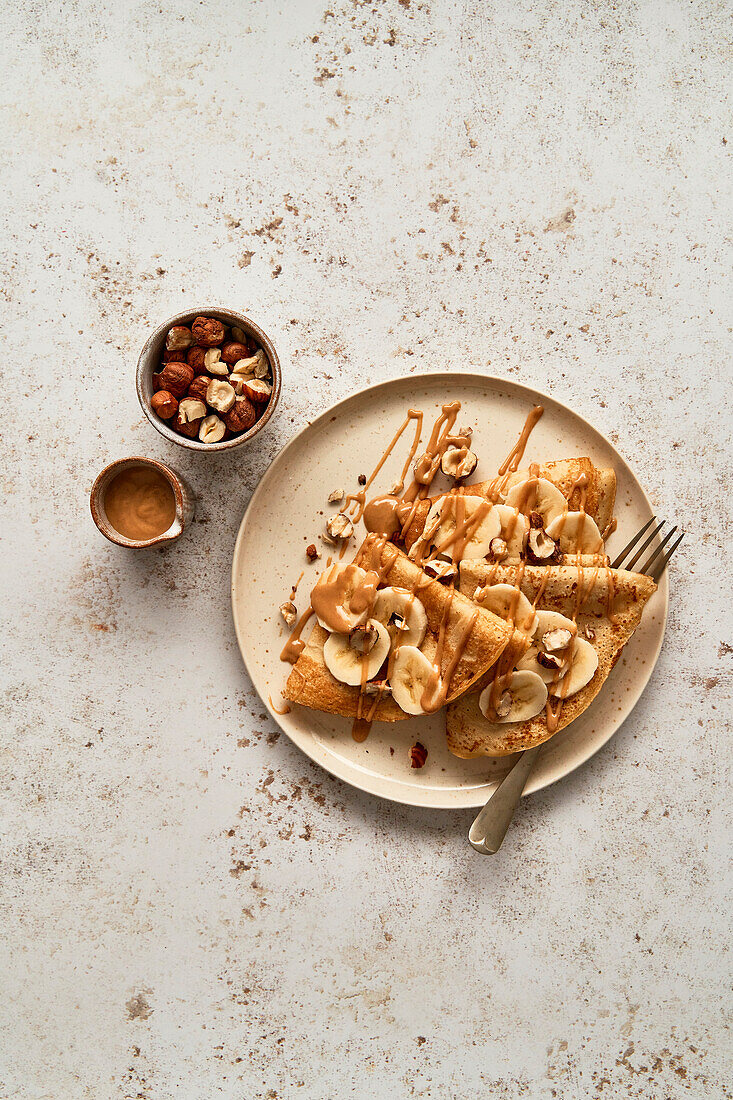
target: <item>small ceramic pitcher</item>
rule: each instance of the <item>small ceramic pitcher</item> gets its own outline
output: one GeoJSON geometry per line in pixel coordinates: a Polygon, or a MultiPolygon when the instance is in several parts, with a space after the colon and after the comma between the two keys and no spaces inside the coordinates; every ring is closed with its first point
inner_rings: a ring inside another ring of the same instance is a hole
{"type": "Polygon", "coordinates": [[[195,500],[193,492],[183,477],[168,466],[155,460],[139,456],[134,456],[111,463],[103,469],[94,482],[90,496],[90,508],[95,524],[104,536],[117,545],[134,549],[160,546],[178,539],[194,516],[195,500]],[[139,540],[126,537],[111,524],[105,509],[105,497],[110,484],[121,472],[133,467],[151,468],[163,476],[171,487],[175,503],[175,515],[169,527],[153,537],[139,540]]]}

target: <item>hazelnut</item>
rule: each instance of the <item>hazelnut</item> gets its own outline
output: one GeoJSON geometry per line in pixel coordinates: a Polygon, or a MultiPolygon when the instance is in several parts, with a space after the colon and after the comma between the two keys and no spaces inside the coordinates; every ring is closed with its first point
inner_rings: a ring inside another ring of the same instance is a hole
{"type": "Polygon", "coordinates": [[[339,512],[328,521],[326,525],[326,532],[331,538],[338,539],[348,539],[352,535],[354,528],[347,516],[339,512]]]}
{"type": "Polygon", "coordinates": [[[174,416],[178,410],[178,400],[168,391],[162,389],[155,393],[151,399],[151,406],[158,416],[165,420],[174,416]]]}
{"type": "Polygon", "coordinates": [[[287,626],[292,627],[295,623],[297,616],[297,610],[295,606],[290,600],[280,606],[280,613],[287,626]]]}
{"type": "Polygon", "coordinates": [[[201,317],[197,317],[191,326],[192,338],[191,342],[195,341],[200,346],[209,348],[214,347],[222,343],[225,333],[225,328],[221,321],[214,318],[201,317]]]}
{"type": "Polygon", "coordinates": [[[252,358],[254,359],[254,372],[256,378],[263,379],[270,375],[270,365],[265,353],[262,349],[259,349],[252,358]]]}
{"type": "Polygon", "coordinates": [[[207,374],[203,374],[196,376],[188,389],[187,393],[188,397],[195,398],[206,403],[206,395],[209,383],[211,382],[211,378],[207,374]]]}
{"type": "Polygon", "coordinates": [[[365,695],[370,696],[377,696],[384,697],[392,694],[391,685],[385,680],[375,680],[367,682],[364,688],[365,695]]]}
{"type": "Polygon", "coordinates": [[[199,431],[200,420],[196,421],[187,421],[182,418],[180,414],[180,405],[179,410],[171,424],[174,430],[189,438],[196,438],[199,431]]]}
{"type": "Polygon", "coordinates": [[[545,632],[541,640],[545,650],[552,652],[565,649],[571,643],[573,636],[571,631],[566,628],[558,627],[545,632]]]}
{"type": "Polygon", "coordinates": [[[367,482],[367,476],[364,474],[358,474],[358,482],[359,486],[366,486],[367,482]]]}
{"type": "Polygon", "coordinates": [[[410,766],[414,769],[420,769],[425,765],[428,753],[428,752],[423,743],[417,742],[410,748],[410,766]]]}
{"type": "Polygon", "coordinates": [[[230,385],[234,388],[235,392],[238,396],[244,396],[244,387],[248,381],[254,380],[247,376],[233,373],[228,378],[230,385]]]}
{"type": "Polygon", "coordinates": [[[321,557],[320,553],[315,545],[316,544],[309,544],[306,548],[306,555],[311,562],[315,561],[321,557]]]}
{"type": "Polygon", "coordinates": [[[226,377],[229,373],[228,365],[221,360],[221,354],[220,349],[214,348],[205,352],[204,361],[206,370],[211,374],[226,377]]]}
{"type": "Polygon", "coordinates": [[[186,363],[172,362],[166,364],[159,375],[154,377],[154,384],[157,377],[158,381],[156,388],[166,390],[178,398],[182,397],[186,392],[194,377],[193,369],[186,363]]]}
{"type": "Polygon", "coordinates": [[[529,517],[530,528],[537,529],[544,529],[544,521],[542,515],[536,511],[531,511],[529,517]]]}
{"type": "Polygon", "coordinates": [[[374,648],[379,638],[378,630],[370,624],[355,627],[350,633],[349,638],[349,646],[362,655],[367,655],[374,648]]]}
{"type": "Polygon", "coordinates": [[[170,362],[187,362],[187,353],[181,349],[182,350],[165,351],[163,352],[162,361],[163,364],[170,362]]]}
{"type": "Polygon", "coordinates": [[[500,561],[507,557],[508,553],[508,547],[506,541],[502,538],[497,536],[490,541],[489,547],[490,555],[493,560],[500,561]]]}
{"type": "Polygon", "coordinates": [[[536,661],[543,667],[549,670],[558,671],[562,668],[563,664],[562,660],[554,654],[537,651],[536,661]]]}
{"type": "Polygon", "coordinates": [[[243,394],[255,404],[262,404],[267,402],[272,392],[272,386],[267,382],[261,379],[254,378],[246,380],[243,384],[243,394]]]}
{"type": "Polygon", "coordinates": [[[462,480],[473,472],[477,465],[478,460],[476,454],[467,448],[460,448],[450,445],[445,451],[441,460],[441,469],[443,473],[457,480],[462,480]]]}
{"type": "Polygon", "coordinates": [[[248,346],[249,344],[249,338],[247,333],[239,327],[233,326],[231,330],[232,341],[248,346]]]}
{"type": "Polygon", "coordinates": [[[243,343],[235,342],[230,342],[223,345],[221,349],[221,358],[224,362],[232,365],[243,359],[248,357],[248,349],[243,343]]]}
{"type": "Polygon", "coordinates": [[[328,498],[328,503],[340,503],[344,500],[345,493],[343,489],[334,489],[330,494],[328,498]]]}
{"type": "Polygon", "coordinates": [[[200,423],[198,434],[199,440],[206,443],[215,443],[221,441],[224,437],[226,430],[226,424],[217,416],[212,414],[204,418],[200,423]]]}
{"type": "Polygon", "coordinates": [[[430,577],[443,583],[447,583],[455,580],[458,574],[458,570],[453,562],[440,559],[432,559],[424,563],[423,568],[424,572],[430,577]]]}
{"type": "Polygon", "coordinates": [[[257,420],[257,411],[250,401],[245,397],[241,397],[236,399],[230,409],[225,415],[224,420],[228,428],[233,432],[240,432],[249,430],[257,420]]]}
{"type": "Polygon", "coordinates": [[[187,423],[198,422],[206,415],[207,411],[205,403],[198,399],[188,397],[181,401],[179,406],[178,413],[179,418],[182,423],[187,423]]]}
{"type": "Polygon", "coordinates": [[[189,348],[194,343],[194,338],[190,328],[183,326],[174,326],[169,331],[166,337],[166,342],[165,347],[167,351],[175,351],[189,348]]]}
{"type": "Polygon", "coordinates": [[[496,705],[495,710],[497,717],[503,718],[508,716],[511,710],[513,702],[513,696],[508,690],[503,692],[496,705]]]}
{"type": "Polygon", "coordinates": [[[533,526],[530,530],[528,540],[528,553],[531,559],[539,562],[543,562],[552,557],[556,549],[556,544],[554,540],[550,538],[542,528],[538,528],[533,526]]]}
{"type": "Polygon", "coordinates": [[[194,346],[187,351],[186,360],[193,369],[195,375],[200,375],[206,372],[205,358],[206,352],[202,347],[194,346]]]}
{"type": "Polygon", "coordinates": [[[234,404],[236,395],[232,386],[226,381],[219,379],[212,379],[207,387],[206,398],[207,404],[219,412],[224,413],[228,412],[234,404]]]}

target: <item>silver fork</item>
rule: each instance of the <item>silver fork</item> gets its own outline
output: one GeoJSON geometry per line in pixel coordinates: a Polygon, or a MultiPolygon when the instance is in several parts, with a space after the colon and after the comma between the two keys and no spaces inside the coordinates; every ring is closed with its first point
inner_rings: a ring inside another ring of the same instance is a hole
{"type": "MultiPolygon", "coordinates": [[[[495,854],[501,846],[542,745],[538,745],[521,753],[518,760],[500,783],[474,821],[469,831],[469,842],[476,851],[484,855],[495,854]]],[[[653,516],[634,536],[611,564],[611,568],[633,570],[645,551],[660,534],[667,521],[658,521],[653,516]],[[623,565],[627,556],[635,551],[633,557],[623,565]],[[637,549],[637,545],[646,534],[647,536],[637,549]]],[[[636,572],[646,574],[657,583],[684,536],[682,531],[669,548],[665,550],[679,528],[675,525],[669,529],[636,572]]]]}

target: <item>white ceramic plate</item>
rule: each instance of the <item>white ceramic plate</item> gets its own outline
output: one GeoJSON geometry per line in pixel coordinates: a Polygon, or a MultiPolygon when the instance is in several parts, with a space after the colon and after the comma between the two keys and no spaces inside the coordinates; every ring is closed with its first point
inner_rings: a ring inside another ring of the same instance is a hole
{"type": "MultiPolygon", "coordinates": [[[[278,611],[302,569],[306,570],[295,600],[299,611],[307,606],[310,588],[325,559],[310,566],[304,548],[313,541],[323,550],[318,537],[334,508],[325,499],[335,487],[355,492],[359,473],[369,474],[410,406],[423,409],[428,426],[445,401],[459,399],[463,404],[458,426],[472,426],[479,465],[471,480],[490,478],[515,442],[531,406],[542,403],[546,412],[531,435],[524,462],[587,455],[599,466],[614,466],[618,480],[616,507],[619,528],[609,543],[612,557],[652,514],[649,502],[632,471],[606,438],[579,416],[548,396],[508,380],[473,374],[444,372],[401,377],[363,390],[333,406],[291,440],[272,463],[250,501],[237,535],[232,568],[232,600],[235,629],[246,669],[262,701],[284,733],[312,759],[334,775],[364,791],[402,803],[440,808],[476,807],[482,805],[515,758],[460,760],[446,749],[443,714],[394,723],[375,723],[365,743],[353,741],[350,720],[294,706],[289,714],[277,714],[272,704],[282,706],[281,691],[291,667],[278,659],[288,633],[278,611]],[[427,763],[420,771],[409,768],[409,747],[418,739],[429,749],[427,763]]],[[[583,764],[608,741],[631,711],[649,680],[662,644],[667,613],[668,585],[666,573],[639,627],[594,703],[573,723],[544,746],[525,793],[541,789],[583,764]]],[[[409,444],[404,436],[373,486],[373,492],[386,491],[399,474],[409,444]]]]}

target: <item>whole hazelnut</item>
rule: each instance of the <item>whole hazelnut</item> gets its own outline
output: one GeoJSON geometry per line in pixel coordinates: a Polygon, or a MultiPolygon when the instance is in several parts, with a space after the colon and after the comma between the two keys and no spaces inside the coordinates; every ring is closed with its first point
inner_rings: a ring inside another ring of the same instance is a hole
{"type": "Polygon", "coordinates": [[[151,399],[151,406],[158,416],[165,420],[175,416],[178,410],[178,400],[168,391],[162,389],[155,393],[151,399]]]}
{"type": "Polygon", "coordinates": [[[224,324],[215,318],[197,317],[192,324],[192,332],[193,338],[198,345],[204,347],[214,347],[222,343],[224,339],[225,331],[224,324]]]}
{"type": "Polygon", "coordinates": [[[169,331],[166,337],[166,342],[165,346],[167,351],[174,351],[189,348],[194,342],[194,337],[190,328],[183,326],[174,326],[169,331]]]}
{"type": "Polygon", "coordinates": [[[195,375],[199,375],[205,373],[206,369],[205,364],[205,349],[197,346],[194,346],[187,350],[186,360],[193,370],[195,375]]]}
{"type": "Polygon", "coordinates": [[[207,389],[211,379],[208,375],[203,374],[196,376],[188,389],[187,394],[188,396],[205,402],[207,389]]]}
{"type": "Polygon", "coordinates": [[[194,378],[193,369],[186,363],[173,362],[165,364],[163,369],[157,377],[159,382],[156,388],[166,390],[178,398],[183,397],[194,378]]]}
{"type": "Polygon", "coordinates": [[[243,359],[247,358],[249,354],[247,346],[239,342],[230,342],[223,345],[221,351],[221,359],[228,364],[232,365],[243,359]]]}
{"type": "Polygon", "coordinates": [[[249,430],[255,423],[258,415],[254,405],[245,397],[237,398],[230,410],[225,414],[223,418],[226,425],[232,432],[240,432],[249,430]]]}
{"type": "Polygon", "coordinates": [[[163,364],[170,362],[186,362],[186,352],[183,350],[177,350],[169,351],[167,350],[163,352],[162,360],[163,364]]]}

